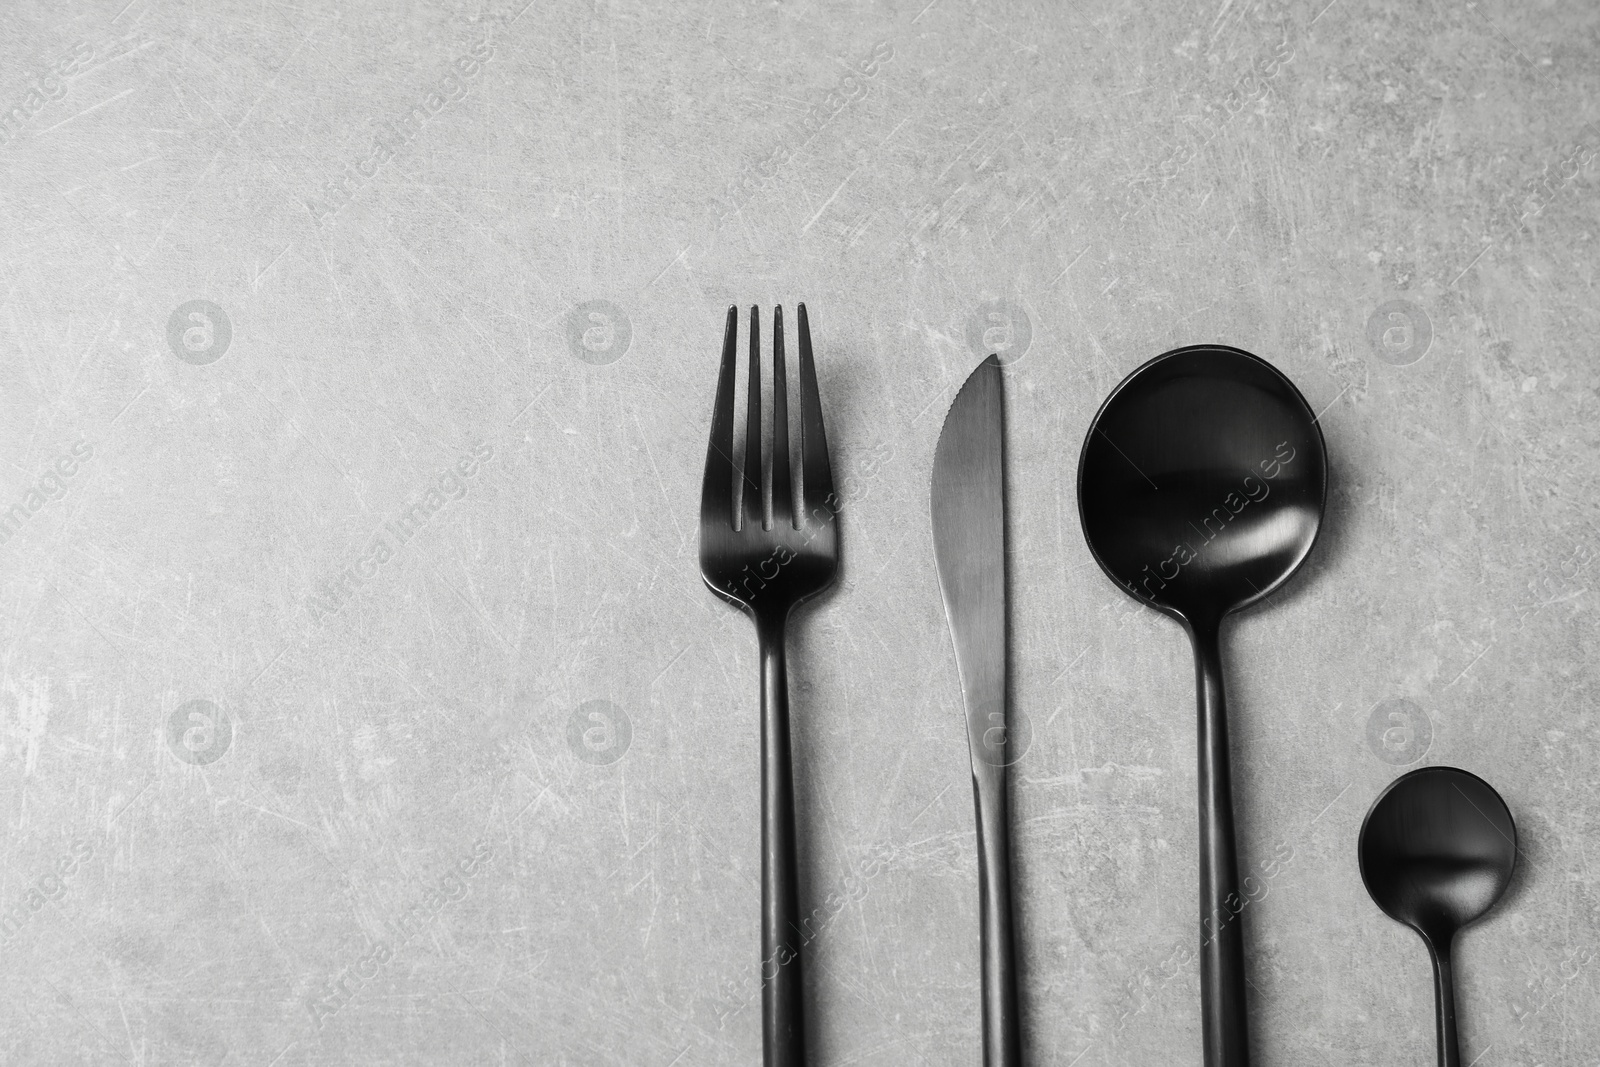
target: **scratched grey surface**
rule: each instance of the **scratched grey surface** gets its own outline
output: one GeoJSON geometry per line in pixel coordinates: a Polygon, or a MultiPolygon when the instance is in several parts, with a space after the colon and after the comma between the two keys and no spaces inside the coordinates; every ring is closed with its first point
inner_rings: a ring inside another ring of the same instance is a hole
{"type": "Polygon", "coordinates": [[[931,559],[926,496],[933,443],[949,396],[986,350],[1008,359],[1017,704],[1032,730],[1014,795],[1025,1023],[1030,1063],[1199,1063],[1192,665],[1180,630],[1115,591],[1086,554],[1071,489],[1077,449],[1095,405],[1125,373],[1163,349],[1204,340],[1241,345],[1283,367],[1322,415],[1334,472],[1326,533],[1305,573],[1226,633],[1242,854],[1258,880],[1246,916],[1258,1061],[1317,1065],[1433,1062],[1431,981],[1421,941],[1380,914],[1361,888],[1352,849],[1367,804],[1405,766],[1447,762],[1484,774],[1505,795],[1523,836],[1519,874],[1502,907],[1458,946],[1463,1044],[1479,1067],[1591,1064],[1600,1035],[1597,995],[1595,571],[1600,8],[1582,3],[1140,3],[670,4],[366,6],[116,0],[8,5],[0,38],[0,405],[0,604],[0,1060],[7,1064],[747,1064],[759,1061],[756,659],[752,630],[699,582],[694,517],[722,316],[729,301],[810,305],[835,468],[847,473],[842,586],[803,617],[791,651],[814,1062],[827,1065],[977,1063],[976,861],[959,692],[931,559]]]}

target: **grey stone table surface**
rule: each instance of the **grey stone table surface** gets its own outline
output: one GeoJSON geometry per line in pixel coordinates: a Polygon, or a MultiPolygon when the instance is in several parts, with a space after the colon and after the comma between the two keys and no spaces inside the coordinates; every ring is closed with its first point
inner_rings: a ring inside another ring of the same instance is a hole
{"type": "Polygon", "coordinates": [[[379,1064],[740,1065],[759,1061],[757,666],[752,628],[702,586],[696,564],[696,499],[725,308],[808,302],[835,465],[846,485],[841,584],[801,618],[790,647],[813,1060],[821,1065],[978,1063],[977,866],[959,686],[932,563],[927,494],[933,443],[952,392],[987,350],[1007,359],[1017,705],[1029,725],[1013,791],[1024,1023],[1031,1064],[1199,1063],[1194,674],[1181,630],[1113,589],[1086,552],[1072,490],[1078,446],[1096,405],[1129,370],[1170,347],[1213,340],[1258,352],[1289,374],[1321,415],[1333,476],[1324,538],[1294,583],[1225,631],[1257,1062],[1302,1065],[1432,1063],[1432,990],[1423,944],[1367,899],[1353,849],[1367,805],[1406,766],[1453,763],[1486,776],[1506,796],[1522,838],[1508,898],[1458,945],[1463,1043],[1477,1067],[1591,1066],[1600,1054],[1596,604],[1600,9],[1587,3],[1216,0],[1206,3],[479,3],[8,3],[0,36],[0,537],[0,1063],[19,1064],[375,1065],[379,1064]]]}

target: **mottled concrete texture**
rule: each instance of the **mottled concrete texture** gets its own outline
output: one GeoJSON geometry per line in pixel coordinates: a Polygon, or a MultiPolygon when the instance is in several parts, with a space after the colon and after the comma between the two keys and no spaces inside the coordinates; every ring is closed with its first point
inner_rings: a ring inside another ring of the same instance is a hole
{"type": "Polygon", "coordinates": [[[1458,943],[1463,1044],[1477,1067],[1590,1067],[1600,1055],[1596,615],[1600,168],[1600,8],[1583,0],[979,3],[414,3],[22,1],[0,15],[0,505],[0,1063],[170,1065],[747,1065],[759,1061],[757,666],[752,628],[702,586],[696,565],[698,485],[726,305],[809,303],[834,463],[847,485],[840,588],[801,616],[790,658],[806,907],[819,909],[805,953],[814,1063],[964,1065],[978,1062],[977,866],[961,699],[932,562],[927,496],[933,443],[952,392],[986,351],[1008,358],[1016,699],[1032,733],[1013,796],[1028,1061],[1093,1067],[1199,1064],[1193,672],[1182,631],[1113,589],[1082,543],[1072,482],[1081,438],[1099,401],[1131,368],[1181,343],[1229,342],[1276,362],[1322,414],[1333,478],[1324,539],[1293,585],[1226,629],[1241,849],[1258,889],[1246,912],[1257,1062],[1301,1067],[1433,1063],[1432,987],[1423,945],[1367,899],[1353,849],[1367,805],[1404,767],[1447,762],[1482,774],[1504,794],[1523,836],[1517,880],[1497,911],[1458,943]]]}

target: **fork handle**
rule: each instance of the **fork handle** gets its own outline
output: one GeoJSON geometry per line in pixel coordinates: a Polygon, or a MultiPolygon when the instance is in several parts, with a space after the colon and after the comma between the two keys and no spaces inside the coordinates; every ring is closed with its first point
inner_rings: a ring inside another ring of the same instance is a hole
{"type": "Polygon", "coordinates": [[[757,621],[761,674],[762,883],[762,1007],[764,1067],[804,1067],[805,1057],[800,951],[802,942],[797,885],[796,837],[785,652],[785,618],[757,621]]]}

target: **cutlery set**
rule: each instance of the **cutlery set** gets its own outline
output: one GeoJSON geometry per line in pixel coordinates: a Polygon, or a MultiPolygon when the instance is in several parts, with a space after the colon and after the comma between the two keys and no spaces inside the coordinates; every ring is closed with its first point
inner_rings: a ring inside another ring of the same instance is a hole
{"type": "MultiPolygon", "coordinates": [[[[1177,620],[1189,638],[1195,658],[1198,714],[1202,1061],[1208,1067],[1247,1067],[1249,1060],[1244,944],[1220,641],[1224,617],[1270,598],[1308,558],[1319,533],[1327,493],[1328,463],[1319,421],[1291,381],[1266,361],[1239,349],[1204,344],[1177,349],[1149,361],[1120,382],[1100,407],[1082,444],[1077,481],[1080,521],[1091,554],[1107,576],[1133,598],[1177,620]]],[[[750,309],[748,396],[742,474],[734,464],[738,309],[728,311],[702,494],[700,563],[705,584],[756,622],[761,680],[763,1049],[765,1067],[801,1067],[805,1062],[792,769],[784,644],[791,609],[830,586],[839,564],[838,515],[804,304],[796,313],[800,402],[797,491],[790,442],[782,308],[773,313],[771,474],[764,461],[759,310],[750,309]]],[[[977,828],[983,1062],[988,1067],[1018,1067],[1022,1062],[1010,883],[1007,599],[1004,371],[993,354],[971,373],[952,403],[935,448],[930,499],[934,554],[966,711],[977,828]]],[[[1430,952],[1435,980],[1438,1064],[1459,1067],[1451,959],[1455,933],[1486,914],[1510,884],[1517,852],[1515,828],[1506,805],[1486,782],[1454,767],[1425,767],[1398,778],[1376,800],[1361,830],[1357,857],[1367,891],[1386,915],[1417,930],[1430,952]]]]}

